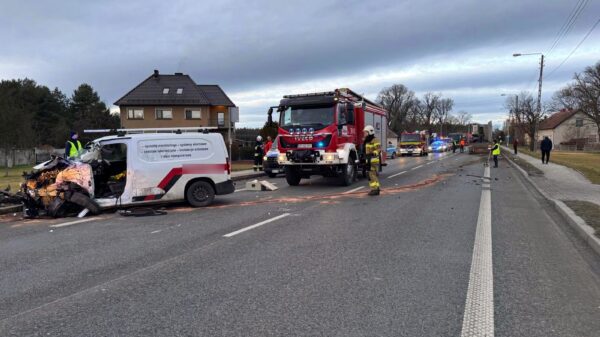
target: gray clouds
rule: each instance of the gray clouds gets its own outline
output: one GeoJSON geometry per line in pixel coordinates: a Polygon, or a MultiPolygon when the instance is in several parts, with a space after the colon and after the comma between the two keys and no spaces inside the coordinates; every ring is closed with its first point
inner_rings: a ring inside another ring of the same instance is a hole
{"type": "MultiPolygon", "coordinates": [[[[156,69],[166,74],[178,71],[190,74],[198,83],[219,83],[241,107],[247,122],[256,125],[263,117],[267,101],[276,99],[281,90],[317,89],[324,85],[351,86],[356,90],[373,95],[382,87],[398,80],[417,92],[435,91],[452,92],[457,96],[456,110],[463,109],[458,98],[472,92],[489,92],[478,98],[494,100],[490,93],[496,90],[523,90],[535,75],[537,58],[510,58],[513,52],[545,51],[575,4],[567,1],[421,1],[151,1],[66,1],[48,2],[8,1],[0,14],[1,29],[0,78],[29,77],[49,86],[57,86],[68,92],[82,82],[91,83],[109,104],[156,69]],[[265,105],[256,104],[243,98],[260,91],[265,105]],[[371,74],[379,74],[380,80],[360,81],[371,74]]],[[[548,67],[558,64],[597,18],[600,8],[599,1],[591,1],[567,38],[548,61],[548,67]]],[[[592,63],[600,48],[595,31],[576,55],[553,78],[563,84],[573,73],[592,63]]],[[[502,104],[491,103],[485,108],[478,106],[473,109],[501,112],[502,104]]]]}

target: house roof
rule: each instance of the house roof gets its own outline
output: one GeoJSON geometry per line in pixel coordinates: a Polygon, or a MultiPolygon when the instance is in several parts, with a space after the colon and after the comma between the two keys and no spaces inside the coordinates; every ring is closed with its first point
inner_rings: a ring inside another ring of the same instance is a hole
{"type": "Polygon", "coordinates": [[[387,130],[387,138],[398,138],[398,135],[393,131],[389,128],[387,130]]]}
{"type": "Polygon", "coordinates": [[[560,111],[553,114],[547,118],[540,122],[539,127],[540,130],[549,130],[553,129],[557,127],[578,112],[575,110],[564,109],[560,111]]]}
{"type": "Polygon", "coordinates": [[[219,105],[231,107],[234,107],[235,105],[220,87],[219,85],[198,85],[197,87],[202,91],[205,96],[209,101],[211,105],[219,105]]]}
{"type": "Polygon", "coordinates": [[[182,73],[168,74],[160,74],[156,70],[154,73],[139,84],[114,103],[116,105],[163,105],[167,106],[180,105],[216,105],[235,106],[218,85],[197,85],[191,77],[182,73]],[[164,93],[168,89],[168,93],[164,93]]]}

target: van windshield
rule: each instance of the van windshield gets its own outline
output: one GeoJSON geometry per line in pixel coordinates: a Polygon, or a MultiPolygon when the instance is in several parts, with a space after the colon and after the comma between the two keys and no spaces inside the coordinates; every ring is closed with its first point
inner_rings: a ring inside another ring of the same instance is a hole
{"type": "Polygon", "coordinates": [[[334,112],[333,105],[326,105],[324,106],[297,106],[287,107],[287,109],[281,113],[280,122],[280,126],[288,131],[292,128],[299,127],[309,127],[318,130],[334,123],[334,112]]]}

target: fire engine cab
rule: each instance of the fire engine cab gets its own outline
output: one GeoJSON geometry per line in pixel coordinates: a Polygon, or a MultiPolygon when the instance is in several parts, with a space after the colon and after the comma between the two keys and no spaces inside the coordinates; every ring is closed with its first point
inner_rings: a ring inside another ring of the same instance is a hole
{"type": "MultiPolygon", "coordinates": [[[[284,168],[288,185],[297,186],[303,178],[308,178],[312,175],[320,175],[328,177],[338,177],[342,185],[347,186],[353,183],[359,171],[366,175],[366,160],[362,146],[364,136],[362,131],[366,125],[372,125],[375,130],[375,135],[384,145],[387,138],[387,123],[388,113],[381,106],[346,88],[325,92],[284,96],[279,105],[269,109],[269,121],[272,122],[272,114],[275,110],[279,112],[278,149],[278,163],[284,168]]],[[[385,155],[379,160],[384,165],[385,155]]]]}

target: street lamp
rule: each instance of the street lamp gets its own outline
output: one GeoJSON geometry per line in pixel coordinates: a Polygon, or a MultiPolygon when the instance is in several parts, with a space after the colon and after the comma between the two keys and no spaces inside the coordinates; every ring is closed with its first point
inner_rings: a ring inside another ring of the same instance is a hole
{"type": "Polygon", "coordinates": [[[537,106],[538,104],[538,115],[536,119],[534,132],[533,139],[534,145],[537,140],[538,121],[542,114],[541,111],[542,111],[541,106],[542,83],[543,78],[544,58],[544,54],[542,53],[515,53],[514,52],[513,57],[525,56],[534,55],[541,55],[540,62],[539,84],[538,91],[537,106]]]}

